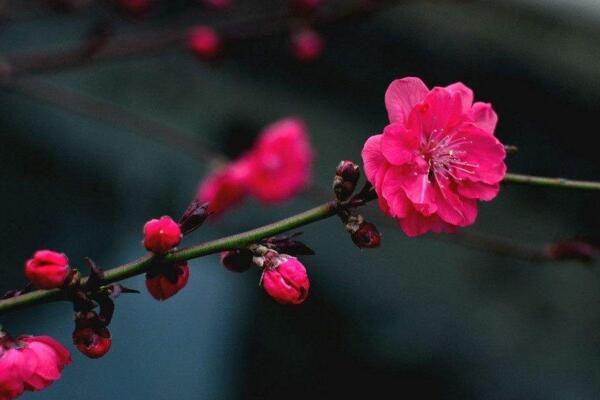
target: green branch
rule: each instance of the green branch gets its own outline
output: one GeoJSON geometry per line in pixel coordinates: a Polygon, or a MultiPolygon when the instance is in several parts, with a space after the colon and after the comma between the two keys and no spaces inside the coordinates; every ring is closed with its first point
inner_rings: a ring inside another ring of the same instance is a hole
{"type": "MultiPolygon", "coordinates": [[[[164,258],[168,261],[184,261],[227,250],[231,250],[253,244],[264,238],[280,234],[297,228],[336,215],[337,207],[335,202],[329,202],[322,205],[280,221],[248,231],[175,251],[164,258]]],[[[18,310],[39,304],[62,300],[64,299],[63,291],[59,289],[51,290],[38,290],[0,301],[0,315],[10,311],[18,310]]],[[[123,280],[146,272],[152,263],[153,255],[147,255],[134,261],[105,271],[103,284],[108,284],[123,280]]],[[[81,283],[86,283],[84,278],[81,283]]]]}
{"type": "Polygon", "coordinates": [[[531,185],[555,187],[573,189],[600,190],[600,182],[568,180],[569,179],[558,178],[542,177],[518,174],[507,173],[503,181],[508,183],[525,184],[531,185]]]}

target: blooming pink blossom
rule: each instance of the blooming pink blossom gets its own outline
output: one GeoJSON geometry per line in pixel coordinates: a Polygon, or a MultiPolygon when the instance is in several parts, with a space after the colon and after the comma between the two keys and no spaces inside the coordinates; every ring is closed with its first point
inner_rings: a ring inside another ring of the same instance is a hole
{"type": "Polygon", "coordinates": [[[298,118],[286,118],[266,127],[248,156],[251,165],[250,169],[249,186],[250,193],[265,203],[279,202],[290,198],[306,186],[310,178],[311,163],[313,158],[313,154],[304,123],[298,118]]]}
{"type": "Polygon", "coordinates": [[[35,253],[34,256],[25,263],[25,274],[27,278],[36,288],[43,289],[50,289],[62,286],[70,271],[69,265],[69,261],[66,255],[49,250],[40,250],[35,253]]]}
{"type": "Polygon", "coordinates": [[[143,243],[146,249],[156,254],[163,255],[176,246],[181,242],[182,236],[180,227],[170,216],[164,216],[159,219],[152,219],[146,223],[143,230],[144,236],[143,243]]]}
{"type": "Polygon", "coordinates": [[[60,377],[64,366],[71,363],[70,353],[59,343],[50,337],[46,336],[22,336],[14,340],[0,332],[0,400],[11,400],[21,395],[25,390],[38,391],[45,388],[60,377]]]}
{"type": "Polygon", "coordinates": [[[390,121],[382,134],[371,136],[365,144],[362,153],[366,175],[378,194],[380,206],[385,213],[397,219],[402,230],[409,236],[417,236],[429,232],[453,232],[457,228],[473,224],[477,215],[477,200],[491,201],[498,193],[500,181],[504,178],[506,171],[504,147],[494,135],[497,120],[497,116],[489,103],[473,102],[473,91],[460,82],[446,87],[439,87],[429,90],[420,79],[410,77],[393,81],[386,92],[385,101],[390,121]]]}
{"type": "Polygon", "coordinates": [[[297,258],[287,255],[281,254],[275,261],[275,265],[266,264],[262,280],[262,285],[266,292],[277,302],[283,304],[299,304],[305,301],[308,295],[310,284],[305,267],[297,258]]]}
{"type": "Polygon", "coordinates": [[[200,186],[198,190],[197,199],[203,203],[208,203],[208,211],[212,214],[219,214],[241,202],[248,192],[248,182],[251,171],[251,164],[247,158],[243,158],[238,161],[231,163],[220,169],[206,179],[200,186]]]}
{"type": "Polygon", "coordinates": [[[204,60],[212,60],[217,56],[221,48],[221,40],[218,34],[213,28],[206,26],[198,26],[191,29],[188,35],[188,45],[195,55],[204,60]]]}
{"type": "Polygon", "coordinates": [[[308,63],[315,61],[321,56],[324,48],[324,42],[320,34],[310,29],[304,29],[296,33],[292,38],[292,49],[294,57],[301,62],[308,63]]]}

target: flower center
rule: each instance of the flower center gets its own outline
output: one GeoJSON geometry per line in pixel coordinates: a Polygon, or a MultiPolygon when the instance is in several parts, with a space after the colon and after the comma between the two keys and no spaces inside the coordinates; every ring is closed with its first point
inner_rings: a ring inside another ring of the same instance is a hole
{"type": "Polygon", "coordinates": [[[444,180],[451,180],[460,181],[463,179],[457,176],[457,172],[473,175],[479,164],[465,161],[464,156],[468,153],[461,147],[471,143],[468,139],[456,134],[449,134],[443,129],[434,129],[421,145],[421,150],[422,158],[427,162],[429,175],[431,180],[436,179],[439,183],[441,177],[444,180]]]}

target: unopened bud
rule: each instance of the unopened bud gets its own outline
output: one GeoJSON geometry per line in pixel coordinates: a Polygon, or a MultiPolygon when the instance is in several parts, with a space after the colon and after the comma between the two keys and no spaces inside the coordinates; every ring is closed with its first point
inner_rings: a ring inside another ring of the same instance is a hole
{"type": "Polygon", "coordinates": [[[342,160],[336,169],[336,174],[333,183],[333,189],[339,201],[343,201],[347,199],[351,196],[355,189],[360,176],[360,167],[351,161],[342,160]]]}
{"type": "Polygon", "coordinates": [[[152,269],[146,273],[146,286],[149,292],[156,300],[163,301],[173,296],[185,287],[189,278],[189,268],[186,262],[176,265],[160,265],[159,267],[152,269]]]}
{"type": "Polygon", "coordinates": [[[76,326],[72,336],[74,344],[80,352],[90,358],[97,358],[101,357],[107,353],[111,347],[112,341],[110,332],[100,317],[93,311],[77,313],[75,321],[76,326]]]}
{"type": "Polygon", "coordinates": [[[299,260],[294,257],[282,254],[278,258],[278,263],[274,264],[270,263],[272,266],[265,264],[265,268],[262,278],[262,285],[266,292],[277,302],[283,304],[299,304],[305,301],[308,295],[310,284],[305,267],[299,260]]]}
{"type": "Polygon", "coordinates": [[[26,262],[25,267],[25,274],[28,280],[38,289],[50,289],[62,287],[70,272],[69,261],[66,255],[49,250],[40,250],[35,253],[33,257],[26,262]]]}
{"type": "Polygon", "coordinates": [[[221,258],[221,262],[225,268],[231,271],[236,272],[244,272],[251,268],[253,264],[253,253],[248,249],[238,249],[234,250],[221,252],[220,256],[221,258]]]}
{"type": "Polygon", "coordinates": [[[349,217],[348,221],[346,224],[346,229],[351,235],[352,241],[360,248],[374,248],[379,247],[381,240],[381,236],[374,224],[365,221],[362,215],[354,215],[349,217]]]}
{"type": "Polygon", "coordinates": [[[164,216],[159,219],[152,219],[146,223],[143,230],[144,236],[143,244],[147,250],[159,255],[164,255],[181,242],[182,234],[179,225],[171,218],[167,216],[164,216]]]}
{"type": "Polygon", "coordinates": [[[198,199],[194,199],[187,209],[184,213],[179,222],[181,231],[183,235],[187,235],[202,225],[207,218],[209,214],[208,209],[208,203],[201,203],[198,199]]]}

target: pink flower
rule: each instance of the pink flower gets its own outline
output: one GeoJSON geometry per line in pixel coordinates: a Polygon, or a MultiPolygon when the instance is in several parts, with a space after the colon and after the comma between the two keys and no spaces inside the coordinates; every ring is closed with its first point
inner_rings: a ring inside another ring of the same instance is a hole
{"type": "Polygon", "coordinates": [[[159,219],[152,219],[146,223],[143,230],[144,237],[143,243],[146,249],[156,254],[163,255],[175,247],[181,242],[182,236],[180,227],[170,216],[164,216],[159,219]]]}
{"type": "Polygon", "coordinates": [[[429,232],[453,232],[457,228],[473,224],[477,215],[477,200],[491,201],[499,192],[499,184],[506,172],[504,146],[493,136],[498,118],[490,104],[478,102],[473,104],[473,92],[461,83],[429,90],[420,79],[410,77],[393,81],[384,96],[390,122],[382,134],[370,137],[365,144],[362,153],[366,177],[373,185],[378,195],[380,208],[387,214],[397,219],[402,230],[409,236],[417,236],[429,232]]]}
{"type": "Polygon", "coordinates": [[[294,57],[301,62],[308,63],[315,61],[321,56],[324,48],[324,43],[320,34],[310,29],[304,29],[292,36],[292,49],[294,57]]]}
{"type": "Polygon", "coordinates": [[[292,118],[285,118],[265,128],[248,157],[251,164],[251,173],[249,177],[249,191],[260,200],[266,203],[279,202],[290,198],[306,186],[310,178],[311,163],[313,158],[313,154],[304,124],[300,119],[292,118]]]}
{"type": "Polygon", "coordinates": [[[262,285],[266,292],[277,302],[283,304],[299,304],[305,301],[308,295],[310,284],[305,267],[299,260],[292,256],[281,254],[275,261],[274,265],[265,265],[265,269],[262,280],[262,285]]]}
{"type": "Polygon", "coordinates": [[[20,396],[25,390],[38,391],[45,388],[60,377],[64,366],[71,363],[70,353],[59,343],[50,337],[46,336],[35,337],[31,336],[22,336],[14,340],[5,335],[0,337],[0,400],[9,400],[20,396]]]}
{"type": "Polygon", "coordinates": [[[198,26],[191,29],[188,35],[188,45],[195,55],[204,60],[212,60],[217,56],[221,48],[221,39],[213,28],[206,26],[198,26]]]}
{"type": "Polygon", "coordinates": [[[243,158],[238,161],[227,165],[210,176],[203,182],[199,188],[197,198],[201,203],[208,203],[208,211],[212,214],[219,214],[228,209],[240,203],[248,192],[248,182],[251,171],[251,164],[247,158],[243,158]]]}
{"type": "Polygon", "coordinates": [[[185,287],[189,279],[189,268],[187,262],[176,265],[168,265],[154,271],[152,270],[146,274],[146,286],[149,292],[156,300],[163,301],[173,296],[185,287]]]}
{"type": "Polygon", "coordinates": [[[57,288],[62,286],[70,271],[69,266],[69,261],[66,255],[49,250],[40,250],[35,253],[33,257],[26,262],[25,267],[25,274],[27,278],[36,288],[43,289],[50,289],[57,288]]]}

